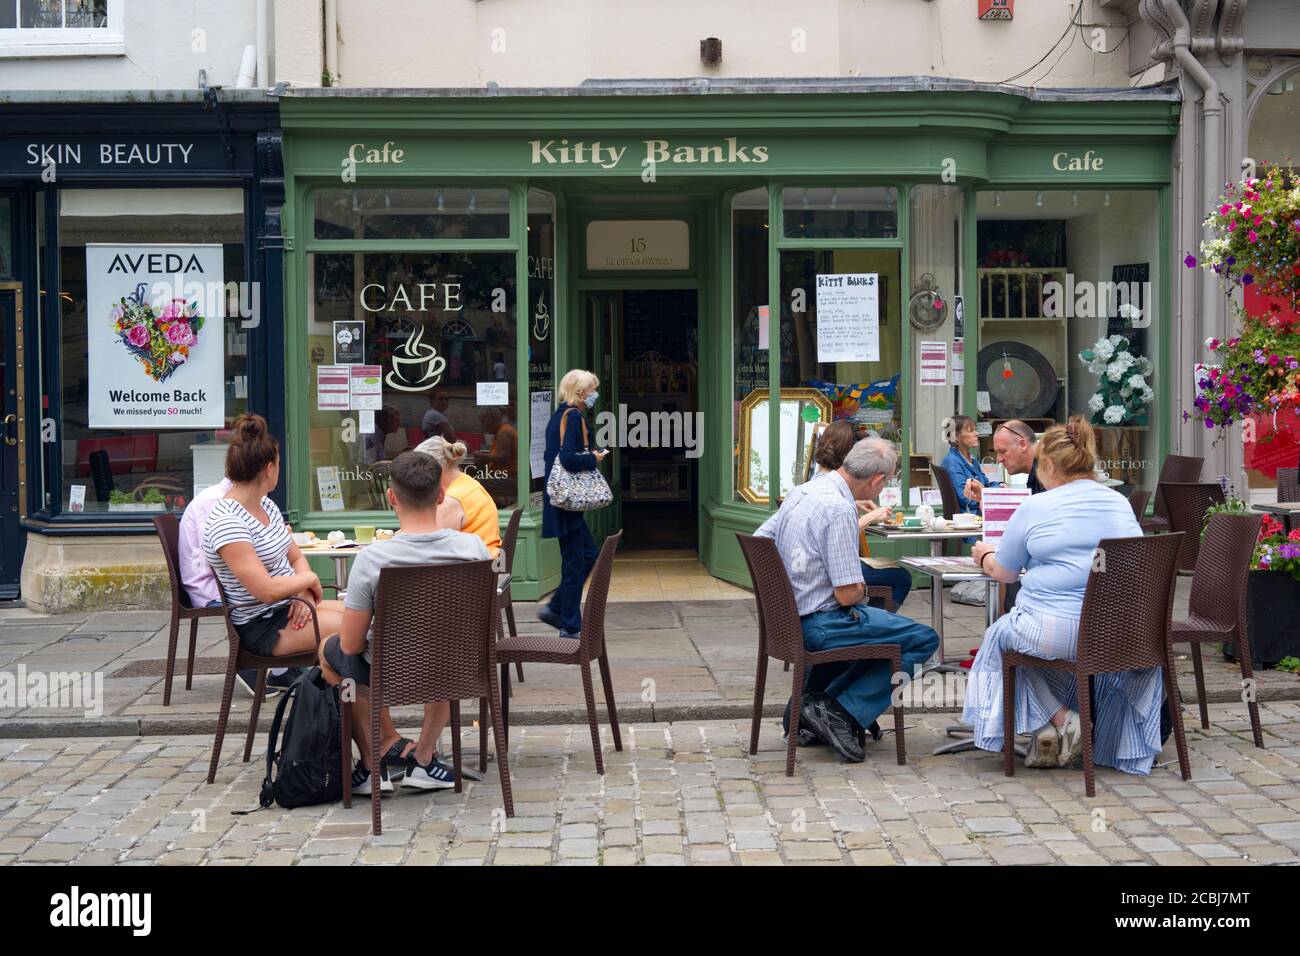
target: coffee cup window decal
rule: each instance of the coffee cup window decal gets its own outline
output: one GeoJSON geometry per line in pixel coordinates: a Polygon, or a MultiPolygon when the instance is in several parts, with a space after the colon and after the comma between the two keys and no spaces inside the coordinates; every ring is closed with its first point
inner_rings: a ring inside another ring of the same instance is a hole
{"type": "Polygon", "coordinates": [[[550,322],[549,313],[544,299],[545,293],[544,290],[539,296],[533,319],[533,337],[539,341],[545,341],[549,333],[549,326],[550,322]]]}
{"type": "Polygon", "coordinates": [[[393,366],[384,379],[390,387],[399,391],[412,392],[427,391],[438,384],[447,365],[446,359],[438,355],[437,349],[423,340],[427,328],[421,324],[415,324],[415,331],[406,340],[404,344],[393,350],[391,357],[393,366]]]}

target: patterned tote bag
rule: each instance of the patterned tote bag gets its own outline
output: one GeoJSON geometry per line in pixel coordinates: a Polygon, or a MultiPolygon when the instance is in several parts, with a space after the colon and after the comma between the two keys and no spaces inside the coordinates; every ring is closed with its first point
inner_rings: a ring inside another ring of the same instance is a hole
{"type": "MultiPolygon", "coordinates": [[[[612,503],[612,493],[602,473],[597,469],[572,473],[566,470],[557,454],[546,486],[551,505],[565,511],[585,512],[605,507],[612,503]]],[[[582,416],[583,441],[585,450],[590,451],[589,434],[586,419],[582,416]]],[[[567,413],[561,420],[560,435],[560,447],[563,448],[565,428],[569,417],[567,413]]]]}

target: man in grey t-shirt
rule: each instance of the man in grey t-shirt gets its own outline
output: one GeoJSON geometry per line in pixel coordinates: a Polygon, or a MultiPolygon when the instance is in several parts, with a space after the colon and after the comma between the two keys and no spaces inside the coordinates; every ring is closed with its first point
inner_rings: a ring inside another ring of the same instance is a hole
{"type": "MultiPolygon", "coordinates": [[[[353,794],[370,794],[373,778],[369,764],[369,693],[371,624],[380,572],[384,567],[435,564],[489,559],[488,551],[478,536],[437,527],[436,510],[442,499],[440,465],[430,456],[416,452],[404,452],[393,459],[387,496],[398,517],[401,532],[389,541],[372,544],[356,556],[344,600],[345,611],[341,633],[327,637],[321,648],[322,672],[331,684],[350,679],[356,692],[353,707],[353,734],[362,755],[353,772],[353,794]]],[[[381,790],[393,790],[392,778],[422,789],[446,789],[454,786],[454,772],[437,758],[436,743],[451,714],[449,702],[426,703],[419,740],[414,743],[398,734],[387,708],[381,710],[380,725],[382,762],[381,790]]]]}
{"type": "Polygon", "coordinates": [[[429,397],[430,407],[424,414],[421,421],[421,429],[426,439],[435,436],[440,436],[449,442],[456,441],[455,432],[447,416],[450,400],[447,390],[439,388],[431,392],[429,397]]]}

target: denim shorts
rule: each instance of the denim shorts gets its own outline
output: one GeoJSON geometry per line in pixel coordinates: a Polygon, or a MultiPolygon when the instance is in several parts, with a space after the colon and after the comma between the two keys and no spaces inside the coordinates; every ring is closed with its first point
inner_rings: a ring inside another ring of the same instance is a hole
{"type": "Polygon", "coordinates": [[[288,624],[290,613],[290,603],[286,603],[270,609],[259,616],[244,623],[235,625],[235,629],[239,636],[241,647],[252,654],[263,657],[273,656],[274,648],[280,633],[288,624]]]}

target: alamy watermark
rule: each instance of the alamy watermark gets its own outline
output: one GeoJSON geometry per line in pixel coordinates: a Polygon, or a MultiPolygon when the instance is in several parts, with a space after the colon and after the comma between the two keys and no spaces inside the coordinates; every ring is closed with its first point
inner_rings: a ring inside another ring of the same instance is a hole
{"type": "Polygon", "coordinates": [[[617,411],[604,410],[595,416],[595,444],[600,447],[655,448],[683,448],[688,459],[701,457],[703,450],[703,412],[664,411],[648,412],[637,410],[629,411],[627,404],[619,404],[617,411]]]}
{"type": "Polygon", "coordinates": [[[103,713],[103,690],[104,676],[102,672],[76,672],[27,670],[26,665],[19,663],[15,671],[0,671],[0,710],[39,708],[79,710],[87,717],[100,717],[103,713]]]}

